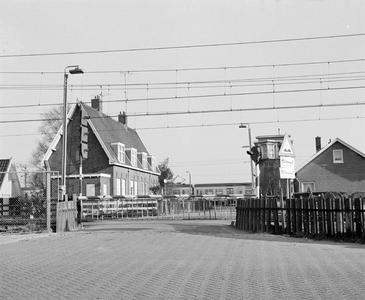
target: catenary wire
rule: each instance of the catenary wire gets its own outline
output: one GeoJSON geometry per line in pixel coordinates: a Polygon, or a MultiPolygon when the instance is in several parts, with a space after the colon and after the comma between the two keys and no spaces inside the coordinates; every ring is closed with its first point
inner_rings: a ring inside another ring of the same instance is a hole
{"type": "Polygon", "coordinates": [[[206,48],[211,47],[233,46],[246,45],[260,44],[275,43],[292,42],[301,41],[318,40],[340,38],[344,38],[364,36],[365,33],[351,33],[353,34],[334,35],[307,37],[290,38],[282,39],[265,40],[255,41],[236,42],[226,43],[220,43],[204,44],[192,45],[170,46],[152,47],[138,48],[122,49],[106,50],[84,51],[57,52],[41,53],[19,54],[8,54],[0,55],[0,58],[25,57],[48,56],[68,55],[85,54],[94,54],[113,53],[145,51],[173,50],[182,49],[206,48]]]}

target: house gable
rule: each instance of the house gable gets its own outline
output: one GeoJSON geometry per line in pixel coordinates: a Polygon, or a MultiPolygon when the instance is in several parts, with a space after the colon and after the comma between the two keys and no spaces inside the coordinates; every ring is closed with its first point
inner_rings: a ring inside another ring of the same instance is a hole
{"type": "Polygon", "coordinates": [[[314,187],[315,191],[341,191],[351,193],[358,191],[365,191],[365,155],[342,141],[340,139],[336,139],[316,153],[309,161],[298,168],[295,176],[300,184],[299,190],[305,192],[308,186],[314,187]],[[335,159],[338,152],[342,152],[342,161],[335,159]]]}

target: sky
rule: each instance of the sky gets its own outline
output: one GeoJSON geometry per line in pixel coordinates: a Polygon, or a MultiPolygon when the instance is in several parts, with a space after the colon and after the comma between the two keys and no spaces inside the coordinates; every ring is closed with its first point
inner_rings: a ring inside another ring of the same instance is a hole
{"type": "Polygon", "coordinates": [[[156,156],[158,163],[169,157],[169,165],[176,177],[176,182],[189,182],[190,171],[192,184],[204,183],[250,182],[250,160],[246,153],[249,142],[249,130],[238,127],[242,123],[249,123],[252,141],[261,135],[289,134],[293,142],[296,167],[315,155],[315,137],[320,136],[323,146],[337,137],[365,154],[365,2],[341,0],[283,0],[261,1],[253,0],[149,1],[145,0],[117,1],[89,0],[85,1],[3,0],[0,5],[0,159],[13,157],[13,162],[31,167],[29,161],[38,139],[43,114],[53,107],[62,105],[63,97],[64,71],[67,66],[79,65],[84,71],[84,75],[70,75],[68,79],[68,103],[89,102],[97,95],[102,95],[104,113],[114,118],[122,111],[127,112],[129,126],[136,129],[150,154],[156,156]]]}

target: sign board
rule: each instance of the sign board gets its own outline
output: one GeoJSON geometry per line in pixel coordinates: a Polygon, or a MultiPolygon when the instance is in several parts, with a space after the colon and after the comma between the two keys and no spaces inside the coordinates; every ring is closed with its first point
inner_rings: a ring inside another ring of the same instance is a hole
{"type": "Polygon", "coordinates": [[[283,179],[294,179],[295,177],[295,170],[294,157],[285,156],[281,156],[280,159],[280,170],[279,168],[280,174],[280,178],[283,179]]]}
{"type": "Polygon", "coordinates": [[[282,156],[295,157],[295,155],[291,142],[287,133],[286,132],[279,152],[279,156],[282,156]]]}

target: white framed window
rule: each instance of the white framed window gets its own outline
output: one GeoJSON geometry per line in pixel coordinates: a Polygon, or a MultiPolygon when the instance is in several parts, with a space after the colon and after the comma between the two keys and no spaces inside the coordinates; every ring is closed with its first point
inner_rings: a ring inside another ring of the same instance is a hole
{"type": "Polygon", "coordinates": [[[156,157],[152,156],[148,156],[148,162],[150,165],[153,171],[155,171],[156,167],[156,157]]]}
{"type": "Polygon", "coordinates": [[[275,145],[271,144],[268,144],[267,147],[268,154],[268,158],[274,159],[275,157],[275,145]]]}
{"type": "Polygon", "coordinates": [[[103,196],[107,195],[107,184],[103,184],[103,196]]]}
{"type": "Polygon", "coordinates": [[[87,184],[86,187],[86,196],[95,196],[95,184],[87,184]]]}
{"type": "Polygon", "coordinates": [[[132,166],[136,167],[137,165],[137,150],[133,148],[131,150],[131,162],[132,166]]]}
{"type": "Polygon", "coordinates": [[[306,192],[311,193],[315,191],[315,183],[313,182],[302,182],[302,192],[306,192]]]}
{"type": "Polygon", "coordinates": [[[117,156],[117,158],[120,163],[125,163],[125,145],[119,142],[115,143],[112,143],[111,145],[113,149],[117,156]]]}
{"type": "Polygon", "coordinates": [[[125,163],[125,145],[120,143],[118,143],[118,161],[122,163],[125,163]]]}
{"type": "Polygon", "coordinates": [[[333,150],[333,163],[342,163],[344,162],[343,157],[343,150],[339,149],[335,150],[333,150]]]}
{"type": "Polygon", "coordinates": [[[121,180],[122,179],[118,178],[116,180],[116,187],[115,192],[116,190],[116,195],[120,195],[121,191],[121,180]]]}
{"type": "Polygon", "coordinates": [[[148,166],[147,161],[147,153],[143,152],[142,155],[142,163],[143,169],[147,169],[147,164],[148,166]]]}
{"type": "Polygon", "coordinates": [[[134,189],[134,181],[131,180],[130,183],[130,193],[128,194],[133,195],[134,189]]]}
{"type": "Polygon", "coordinates": [[[121,192],[122,195],[126,195],[126,180],[124,179],[122,179],[121,192]]]}
{"type": "Polygon", "coordinates": [[[136,180],[134,183],[134,195],[137,195],[138,193],[138,184],[136,180]]]}

